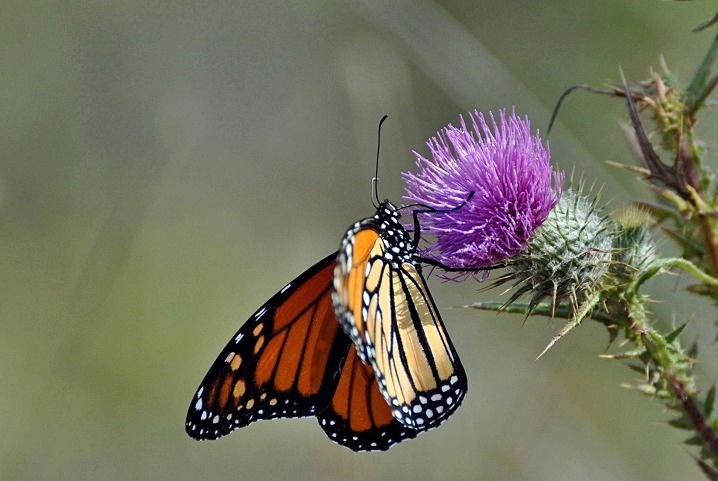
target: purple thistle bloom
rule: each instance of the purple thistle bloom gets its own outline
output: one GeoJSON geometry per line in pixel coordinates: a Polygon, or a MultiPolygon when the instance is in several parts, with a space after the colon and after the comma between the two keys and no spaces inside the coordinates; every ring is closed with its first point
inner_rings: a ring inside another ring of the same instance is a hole
{"type": "Polygon", "coordinates": [[[483,115],[477,111],[470,115],[474,132],[468,129],[462,116],[460,129],[449,125],[427,142],[432,154],[432,161],[416,153],[418,173],[403,173],[407,186],[405,200],[427,206],[432,209],[446,211],[467,204],[450,213],[425,213],[419,214],[423,234],[435,235],[436,243],[419,254],[454,269],[473,269],[491,266],[518,253],[538,226],[542,224],[561,196],[563,185],[563,173],[554,173],[551,168],[548,141],[545,148],[538,134],[532,137],[528,117],[520,119],[514,113],[506,120],[505,109],[500,111],[499,125],[490,112],[491,126],[487,124],[483,115]],[[474,195],[466,202],[472,191],[474,195]]]}

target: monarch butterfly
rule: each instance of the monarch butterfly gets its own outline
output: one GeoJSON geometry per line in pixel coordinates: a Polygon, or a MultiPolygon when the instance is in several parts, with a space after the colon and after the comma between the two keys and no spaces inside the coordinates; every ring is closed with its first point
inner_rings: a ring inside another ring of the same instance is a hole
{"type": "Polygon", "coordinates": [[[417,247],[420,238],[418,214],[425,211],[414,211],[413,237],[401,224],[399,210],[388,201],[379,203],[375,215],[357,222],[348,229],[337,252],[324,258],[284,287],[253,314],[223,349],[205,376],[190,404],[186,422],[186,432],[196,440],[215,439],[260,419],[315,416],[330,439],[355,451],[385,450],[397,443],[437,426],[456,410],[463,400],[467,387],[466,375],[423,278],[417,247]]]}

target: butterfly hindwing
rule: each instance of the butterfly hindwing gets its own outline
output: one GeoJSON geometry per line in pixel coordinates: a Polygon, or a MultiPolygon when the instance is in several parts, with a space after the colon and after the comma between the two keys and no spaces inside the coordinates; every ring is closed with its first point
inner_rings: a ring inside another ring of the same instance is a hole
{"type": "Polygon", "coordinates": [[[391,409],[380,392],[373,368],[361,361],[357,354],[356,347],[352,345],[347,356],[333,398],[327,409],[317,415],[320,424],[330,439],[355,451],[382,451],[403,440],[416,437],[421,431],[408,428],[393,417],[391,409]]]}
{"type": "Polygon", "coordinates": [[[194,396],[187,415],[186,428],[189,435],[197,439],[214,439],[260,419],[309,416],[322,411],[329,405],[337,384],[343,362],[351,342],[339,327],[331,302],[332,281],[336,254],[332,254],[316,264],[286,286],[259,309],[239,330],[222,351],[211,367],[194,396]]]}

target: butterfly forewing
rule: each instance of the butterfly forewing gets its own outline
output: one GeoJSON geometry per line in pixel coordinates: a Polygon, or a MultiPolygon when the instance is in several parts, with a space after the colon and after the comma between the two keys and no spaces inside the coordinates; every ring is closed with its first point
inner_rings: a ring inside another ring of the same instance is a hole
{"type": "Polygon", "coordinates": [[[206,375],[194,397],[187,414],[186,429],[189,435],[197,439],[214,439],[257,420],[284,417],[300,417],[318,413],[328,406],[336,387],[343,362],[351,342],[339,327],[331,302],[332,282],[336,255],[332,254],[313,266],[285,287],[260,308],[239,330],[222,351],[206,375]]]}
{"type": "Polygon", "coordinates": [[[440,424],[459,406],[466,392],[466,378],[463,369],[424,281],[420,266],[416,261],[413,241],[399,221],[399,214],[391,204],[383,203],[375,216],[355,224],[344,237],[337,259],[334,282],[335,293],[332,299],[343,330],[352,338],[360,358],[372,366],[378,382],[378,386],[396,419],[411,429],[425,430],[440,424]]]}

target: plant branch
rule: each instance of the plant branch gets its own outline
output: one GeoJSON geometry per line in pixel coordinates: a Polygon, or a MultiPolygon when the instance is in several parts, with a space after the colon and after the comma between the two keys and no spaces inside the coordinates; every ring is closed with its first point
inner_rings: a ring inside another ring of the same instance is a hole
{"type": "Polygon", "coordinates": [[[714,287],[718,287],[718,279],[707,274],[691,262],[683,258],[668,258],[657,260],[648,268],[637,277],[629,291],[635,292],[648,280],[658,274],[664,269],[671,268],[678,268],[692,275],[699,280],[706,284],[714,287]]]}
{"type": "Polygon", "coordinates": [[[702,411],[696,404],[691,396],[690,396],[682,382],[674,374],[666,372],[665,376],[671,391],[676,398],[681,404],[685,413],[693,425],[696,431],[707,447],[712,453],[714,457],[718,459],[718,437],[707,421],[702,411]]]}
{"type": "Polygon", "coordinates": [[[704,413],[696,404],[686,386],[692,384],[692,379],[688,376],[685,368],[679,364],[686,360],[685,356],[677,351],[666,338],[648,325],[642,299],[638,294],[626,300],[625,310],[626,316],[629,321],[628,329],[639,342],[644,345],[650,358],[657,366],[671,393],[680,404],[683,412],[691,422],[696,432],[707,449],[712,453],[714,460],[718,460],[718,436],[706,419],[704,413]]]}

